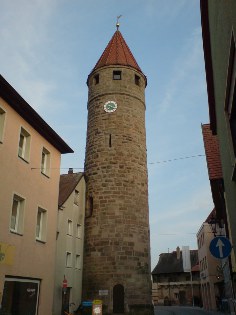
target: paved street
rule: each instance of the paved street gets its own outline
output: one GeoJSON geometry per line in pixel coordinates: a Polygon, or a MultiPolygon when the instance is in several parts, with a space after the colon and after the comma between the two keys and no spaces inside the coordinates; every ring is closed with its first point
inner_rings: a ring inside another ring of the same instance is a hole
{"type": "Polygon", "coordinates": [[[190,307],[172,306],[156,306],[155,309],[155,315],[225,315],[225,312],[224,314],[220,312],[214,312],[206,311],[198,307],[190,307]]]}

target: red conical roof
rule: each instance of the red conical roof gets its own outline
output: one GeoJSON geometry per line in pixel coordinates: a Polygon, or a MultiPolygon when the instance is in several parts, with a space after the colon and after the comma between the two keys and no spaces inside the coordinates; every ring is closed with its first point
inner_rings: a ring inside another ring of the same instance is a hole
{"type": "Polygon", "coordinates": [[[92,72],[95,70],[104,66],[114,65],[118,65],[129,66],[134,68],[142,73],[142,72],[134,57],[124,39],[120,31],[118,29],[114,34],[104,51],[97,63],[93,69],[92,72]]]}

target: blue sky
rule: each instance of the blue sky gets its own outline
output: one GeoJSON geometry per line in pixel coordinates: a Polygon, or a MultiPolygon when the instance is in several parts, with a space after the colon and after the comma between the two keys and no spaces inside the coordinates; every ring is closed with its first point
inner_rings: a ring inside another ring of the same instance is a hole
{"type": "Polygon", "coordinates": [[[0,17],[1,21],[0,36],[1,43],[0,56],[0,69],[3,76],[21,95],[74,150],[75,154],[70,154],[62,156],[61,173],[66,173],[68,168],[72,167],[79,172],[83,166],[84,160],[87,116],[87,77],[99,58],[115,31],[116,17],[121,14],[120,30],[135,58],[148,80],[146,91],[146,118],[149,190],[152,268],[156,265],[160,253],[174,250],[178,246],[189,245],[191,249],[197,249],[196,234],[202,223],[213,209],[205,157],[175,160],[171,162],[160,162],[179,158],[204,154],[204,150],[200,124],[209,122],[201,33],[199,0],[57,0],[0,0],[0,17]]]}

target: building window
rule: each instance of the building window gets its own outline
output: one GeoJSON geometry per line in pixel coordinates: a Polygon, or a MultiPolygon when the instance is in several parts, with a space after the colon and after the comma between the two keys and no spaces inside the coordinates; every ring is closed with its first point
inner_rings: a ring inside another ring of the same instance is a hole
{"type": "Polygon", "coordinates": [[[76,237],[80,239],[81,237],[81,225],[79,224],[77,224],[77,228],[76,237]]]}
{"type": "Polygon", "coordinates": [[[113,71],[113,80],[121,80],[121,71],[113,71]]]}
{"type": "Polygon", "coordinates": [[[97,84],[99,84],[99,74],[96,74],[94,77],[94,82],[95,86],[97,84]]]}
{"type": "Polygon", "coordinates": [[[140,86],[140,76],[139,76],[135,74],[135,84],[139,86],[140,86]]]}
{"type": "Polygon", "coordinates": [[[76,269],[81,269],[81,256],[80,255],[76,255],[75,266],[76,269]]]}
{"type": "Polygon", "coordinates": [[[50,153],[47,149],[43,148],[42,152],[41,161],[41,173],[47,176],[49,176],[50,162],[50,153]]]}
{"type": "Polygon", "coordinates": [[[3,141],[3,137],[4,129],[5,121],[6,113],[0,106],[0,143],[4,142],[3,141]]]}
{"type": "Polygon", "coordinates": [[[37,314],[39,298],[40,284],[40,280],[36,280],[31,278],[29,279],[21,277],[17,278],[18,277],[5,277],[3,294],[1,304],[1,309],[0,314],[37,314]]]}
{"type": "Polygon", "coordinates": [[[236,155],[236,52],[235,39],[233,33],[232,34],[231,38],[230,53],[228,67],[227,81],[226,90],[225,107],[226,115],[228,119],[230,138],[231,136],[232,150],[234,162],[234,169],[232,178],[235,180],[236,178],[236,165],[235,161],[236,155]]]}
{"type": "Polygon", "coordinates": [[[70,252],[66,252],[66,267],[72,267],[72,254],[70,252]]]}
{"type": "Polygon", "coordinates": [[[67,235],[70,235],[71,236],[73,232],[73,230],[72,221],[70,220],[68,220],[67,235]]]}
{"type": "Polygon", "coordinates": [[[18,152],[18,156],[26,161],[30,160],[29,159],[30,147],[30,134],[23,128],[21,128],[19,141],[18,152]]]}
{"type": "Polygon", "coordinates": [[[42,207],[38,207],[37,217],[36,228],[36,238],[37,240],[45,242],[46,240],[46,228],[47,212],[46,210],[41,208],[42,207]]]}
{"type": "Polygon", "coordinates": [[[76,190],[74,192],[74,204],[77,205],[79,204],[79,192],[80,191],[76,190]]]}
{"type": "Polygon", "coordinates": [[[20,234],[22,234],[23,230],[23,224],[24,206],[25,200],[21,197],[15,194],[14,193],[13,199],[11,215],[10,227],[10,231],[13,232],[20,234]]]}

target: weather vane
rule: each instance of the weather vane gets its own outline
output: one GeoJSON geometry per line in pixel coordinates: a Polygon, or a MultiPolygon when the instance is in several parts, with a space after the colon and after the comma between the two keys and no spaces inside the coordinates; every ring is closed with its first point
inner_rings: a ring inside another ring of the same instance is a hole
{"type": "Polygon", "coordinates": [[[118,31],[120,24],[119,25],[119,20],[122,16],[123,15],[118,15],[120,16],[117,16],[117,21],[116,26],[118,31]]]}

